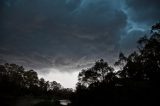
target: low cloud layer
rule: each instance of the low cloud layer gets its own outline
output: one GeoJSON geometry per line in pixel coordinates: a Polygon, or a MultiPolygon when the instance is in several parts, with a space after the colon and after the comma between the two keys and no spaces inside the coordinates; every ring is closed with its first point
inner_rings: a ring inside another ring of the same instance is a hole
{"type": "MultiPolygon", "coordinates": [[[[115,0],[0,0],[0,12],[2,16],[0,18],[0,62],[2,63],[7,62],[20,64],[26,67],[35,69],[40,70],[53,67],[63,72],[64,71],[66,72],[84,68],[92,65],[96,59],[103,58],[107,60],[111,63],[115,61],[118,55],[119,51],[127,50],[135,48],[135,41],[144,34],[145,30],[148,30],[150,24],[157,21],[160,17],[159,11],[158,0],[152,0],[158,3],[156,3],[146,0],[138,1],[140,0],[124,0],[123,2],[115,0]],[[142,25],[138,25],[139,22],[142,25]]],[[[44,73],[47,71],[43,71],[44,73]]]]}

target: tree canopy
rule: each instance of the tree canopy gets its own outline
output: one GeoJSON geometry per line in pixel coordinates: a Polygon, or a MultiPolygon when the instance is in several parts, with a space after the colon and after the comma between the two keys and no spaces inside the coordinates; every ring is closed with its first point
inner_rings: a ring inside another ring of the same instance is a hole
{"type": "Polygon", "coordinates": [[[26,70],[21,66],[15,64],[11,64],[7,63],[0,66],[0,97],[23,96],[27,95],[38,96],[57,99],[70,99],[72,103],[71,102],[70,106],[98,106],[105,105],[109,106],[120,105],[129,106],[146,105],[150,104],[151,105],[155,105],[159,103],[160,93],[160,82],[159,84],[160,78],[160,22],[151,27],[150,37],[145,36],[141,38],[137,41],[138,47],[136,51],[134,51],[127,56],[125,56],[123,52],[119,54],[119,59],[115,63],[115,67],[119,67],[119,71],[115,71],[114,68],[105,61],[101,59],[95,62],[95,64],[91,67],[83,70],[79,72],[78,79],[75,92],[71,89],[67,88],[63,88],[61,84],[55,81],[47,81],[43,78],[38,78],[38,74],[33,70],[26,70]]]}
{"type": "Polygon", "coordinates": [[[55,81],[50,82],[48,81],[44,81],[46,80],[42,78],[38,78],[38,73],[33,70],[26,70],[21,66],[14,64],[9,64],[7,63],[3,65],[0,65],[0,93],[2,97],[2,95],[19,96],[23,96],[27,95],[40,96],[50,97],[59,98],[66,98],[66,96],[69,95],[69,92],[72,93],[72,90],[69,90],[65,88],[63,88],[61,84],[55,81]],[[66,93],[67,95],[63,95],[66,93]]]}
{"type": "Polygon", "coordinates": [[[159,88],[160,90],[160,83],[159,85],[160,77],[160,23],[157,23],[151,27],[150,37],[145,36],[141,38],[137,41],[138,45],[138,50],[134,51],[127,56],[126,56],[122,53],[119,54],[119,59],[115,62],[115,66],[120,68],[119,69],[118,71],[114,71],[112,67],[108,65],[108,63],[103,60],[102,59],[96,62],[93,67],[87,69],[83,69],[79,74],[78,78],[79,78],[77,85],[77,89],[75,94],[75,98],[73,100],[73,105],[76,106],[86,106],[92,104],[93,106],[97,106],[105,104],[110,106],[119,105],[131,106],[134,105],[140,105],[157,104],[159,101],[160,93],[159,88]]]}
{"type": "Polygon", "coordinates": [[[78,78],[79,82],[78,83],[82,85],[87,87],[92,84],[94,83],[101,82],[105,81],[108,75],[114,72],[114,70],[111,66],[110,67],[106,61],[105,63],[103,59],[102,59],[98,61],[97,61],[93,67],[86,69],[83,70],[79,73],[78,78]]]}

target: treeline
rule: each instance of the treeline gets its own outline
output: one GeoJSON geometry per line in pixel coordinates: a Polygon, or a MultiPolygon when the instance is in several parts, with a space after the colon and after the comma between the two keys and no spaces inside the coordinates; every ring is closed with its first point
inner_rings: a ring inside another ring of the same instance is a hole
{"type": "Polygon", "coordinates": [[[117,67],[120,69],[116,72],[113,67],[112,67],[106,62],[102,59],[96,62],[94,66],[90,68],[82,70],[79,74],[78,77],[78,81],[75,94],[72,98],[72,106],[112,106],[116,105],[133,106],[138,106],[143,105],[141,106],[150,105],[157,105],[159,104],[160,92],[160,23],[159,23],[152,26],[151,32],[149,37],[144,36],[138,40],[138,50],[126,56],[122,53],[120,53],[119,58],[117,62],[115,62],[115,67],[117,67]]]}
{"type": "Polygon", "coordinates": [[[0,65],[0,98],[11,97],[18,97],[27,95],[40,97],[45,98],[50,98],[50,100],[70,99],[71,103],[70,106],[109,106],[122,105],[127,106],[152,105],[156,105],[159,103],[160,93],[160,23],[154,24],[151,29],[150,37],[144,36],[138,40],[138,50],[126,56],[122,53],[119,54],[119,59],[115,63],[115,67],[119,68],[119,70],[114,70],[113,66],[111,66],[106,62],[102,59],[98,61],[96,61],[94,65],[90,68],[84,69],[79,73],[78,77],[78,81],[76,87],[76,91],[74,92],[70,89],[63,88],[60,84],[55,81],[50,82],[38,77],[36,72],[32,70],[27,71],[21,66],[14,64],[8,64],[0,65]]]}
{"type": "Polygon", "coordinates": [[[38,78],[37,72],[33,71],[35,70],[30,70],[26,71],[23,67],[15,64],[9,64],[7,63],[3,65],[0,65],[0,97],[12,97],[27,96],[35,96],[45,98],[53,98],[57,100],[62,99],[69,98],[69,97],[72,93],[73,92],[72,89],[67,88],[63,88],[60,83],[55,82],[57,81],[51,81],[53,82],[46,81],[42,78],[38,78]]]}

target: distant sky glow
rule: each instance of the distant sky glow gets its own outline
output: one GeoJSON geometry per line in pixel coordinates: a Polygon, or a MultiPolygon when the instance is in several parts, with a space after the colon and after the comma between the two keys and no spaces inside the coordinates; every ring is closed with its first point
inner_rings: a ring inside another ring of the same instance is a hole
{"type": "Polygon", "coordinates": [[[77,77],[80,70],[77,70],[70,73],[67,72],[63,73],[65,72],[61,72],[57,70],[53,69],[48,69],[50,70],[49,73],[43,74],[44,73],[39,73],[39,78],[43,78],[42,77],[46,79],[47,80],[52,81],[56,80],[59,84],[60,82],[62,86],[66,88],[71,88],[75,89],[76,84],[78,81],[78,77],[77,77]]]}
{"type": "Polygon", "coordinates": [[[28,69],[33,69],[37,71],[42,76],[49,80],[56,80],[66,87],[74,87],[77,80],[76,80],[78,71],[84,68],[91,67],[97,59],[102,58],[109,63],[112,64],[117,60],[119,52],[123,52],[127,54],[135,50],[137,46],[136,41],[147,33],[149,32],[151,25],[160,20],[160,0],[0,0],[0,63],[2,64],[7,62],[11,63],[15,63],[23,66],[28,69]]]}

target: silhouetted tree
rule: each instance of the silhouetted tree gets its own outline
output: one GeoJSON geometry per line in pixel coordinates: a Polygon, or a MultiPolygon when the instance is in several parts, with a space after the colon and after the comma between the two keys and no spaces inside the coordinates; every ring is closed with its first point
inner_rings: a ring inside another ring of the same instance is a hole
{"type": "Polygon", "coordinates": [[[79,74],[78,77],[79,83],[78,81],[78,86],[80,86],[80,85],[88,87],[90,85],[94,83],[102,82],[106,79],[106,75],[112,73],[113,73],[114,69],[110,66],[109,66],[107,62],[103,62],[105,61],[102,59],[98,61],[97,61],[93,67],[86,69],[82,70],[79,74]]]}
{"type": "Polygon", "coordinates": [[[3,65],[0,65],[0,98],[2,95],[2,97],[7,95],[10,96],[22,96],[29,95],[36,96],[40,96],[48,98],[60,99],[69,97],[69,96],[73,91],[69,90],[71,89],[66,89],[61,86],[61,84],[56,82],[57,81],[51,81],[53,82],[46,81],[42,78],[39,79],[38,76],[37,72],[36,72],[33,70],[26,71],[23,67],[15,64],[9,64],[7,63],[3,65]]]}
{"type": "Polygon", "coordinates": [[[119,71],[118,72],[114,72],[112,68],[105,62],[103,60],[97,61],[93,67],[83,70],[80,72],[78,77],[79,79],[79,83],[78,81],[77,86],[74,98],[72,100],[72,105],[77,106],[85,106],[90,105],[94,106],[105,105],[109,106],[120,105],[128,106],[147,105],[154,105],[158,103],[159,103],[160,93],[159,80],[160,82],[160,23],[156,23],[158,24],[153,25],[151,30],[150,37],[145,36],[139,39],[138,41],[139,47],[138,45],[138,50],[133,52],[127,56],[126,56],[122,53],[119,54],[119,58],[115,65],[119,67],[119,71]]]}
{"type": "Polygon", "coordinates": [[[124,78],[131,78],[139,80],[149,80],[158,78],[158,77],[160,70],[159,64],[160,58],[160,39],[159,24],[157,24],[152,27],[151,37],[149,38],[148,38],[145,36],[143,37],[138,40],[139,45],[138,48],[139,51],[131,53],[128,57],[126,57],[122,54],[120,54],[119,59],[115,64],[115,65],[119,65],[122,66],[122,67],[119,73],[120,73],[119,75],[124,78]]]}
{"type": "Polygon", "coordinates": [[[27,88],[33,87],[34,86],[38,86],[38,77],[36,72],[32,70],[28,70],[30,71],[26,71],[24,74],[24,81],[27,88]]]}
{"type": "Polygon", "coordinates": [[[59,90],[63,87],[62,86],[61,84],[56,82],[57,81],[53,81],[51,82],[50,83],[50,90],[59,90]]]}

